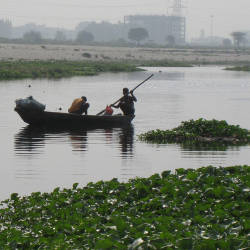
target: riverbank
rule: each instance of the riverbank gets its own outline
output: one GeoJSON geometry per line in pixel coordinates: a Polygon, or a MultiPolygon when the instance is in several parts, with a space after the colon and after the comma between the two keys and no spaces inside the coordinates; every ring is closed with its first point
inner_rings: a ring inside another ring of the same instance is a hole
{"type": "Polygon", "coordinates": [[[81,189],[76,182],[71,189],[64,189],[56,188],[52,193],[33,193],[29,196],[21,197],[16,194],[12,194],[9,200],[2,202],[0,221],[0,246],[7,248],[54,248],[119,249],[136,249],[140,247],[144,249],[158,249],[162,248],[181,249],[246,249],[249,245],[249,188],[250,166],[238,166],[223,168],[216,168],[211,166],[198,169],[177,169],[174,174],[167,170],[160,175],[156,174],[148,178],[135,178],[126,183],[121,183],[116,179],[104,182],[90,183],[81,189]]]}
{"type": "Polygon", "coordinates": [[[225,70],[234,71],[239,71],[250,72],[250,66],[237,66],[239,67],[235,66],[237,67],[229,67],[225,68],[225,70]]]}
{"type": "MultiPolygon", "coordinates": [[[[250,51],[219,50],[203,49],[175,49],[153,48],[135,48],[113,47],[58,45],[33,45],[11,44],[0,44],[0,80],[6,80],[30,78],[32,79],[41,78],[57,78],[77,76],[87,76],[96,75],[102,72],[130,72],[142,70],[139,67],[191,67],[194,65],[206,65],[215,64],[235,66],[240,65],[248,65],[250,61],[250,51]]],[[[246,71],[245,68],[249,69],[249,67],[236,67],[234,68],[226,68],[229,70],[242,70],[246,71]]]]}
{"type": "Polygon", "coordinates": [[[126,72],[143,71],[135,65],[123,62],[116,63],[114,62],[108,62],[82,61],[12,61],[4,62],[0,62],[0,80],[24,79],[27,78],[33,79],[42,78],[57,78],[77,76],[93,76],[105,72],[126,72]]]}
{"type": "Polygon", "coordinates": [[[182,62],[199,65],[204,64],[226,64],[230,65],[241,64],[249,64],[250,60],[250,50],[236,51],[232,49],[213,49],[209,48],[193,49],[179,49],[157,48],[143,48],[111,47],[67,45],[33,45],[11,44],[0,44],[0,61],[31,60],[44,60],[42,61],[53,60],[86,61],[86,60],[97,61],[135,61],[140,62],[165,61],[182,62]]]}

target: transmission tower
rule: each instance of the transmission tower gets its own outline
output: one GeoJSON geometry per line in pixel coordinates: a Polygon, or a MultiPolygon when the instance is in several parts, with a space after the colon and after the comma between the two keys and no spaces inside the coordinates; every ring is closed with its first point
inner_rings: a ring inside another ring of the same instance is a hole
{"type": "Polygon", "coordinates": [[[172,10],[173,8],[173,14],[171,15],[176,16],[182,16],[182,10],[184,7],[182,3],[182,0],[173,0],[173,5],[172,10]]]}

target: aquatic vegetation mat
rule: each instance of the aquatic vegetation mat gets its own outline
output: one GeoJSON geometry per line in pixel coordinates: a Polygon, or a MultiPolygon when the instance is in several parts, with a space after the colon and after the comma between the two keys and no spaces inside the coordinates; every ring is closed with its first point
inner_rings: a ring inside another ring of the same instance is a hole
{"type": "Polygon", "coordinates": [[[161,175],[156,174],[148,178],[138,178],[132,179],[127,183],[121,183],[116,179],[91,183],[81,189],[76,182],[71,189],[62,189],[56,188],[52,193],[43,193],[37,192],[25,197],[20,197],[14,192],[9,199],[2,202],[0,212],[0,249],[190,249],[246,249],[250,247],[249,237],[250,223],[250,166],[238,166],[223,168],[216,168],[211,166],[198,169],[177,169],[172,175],[170,171],[165,171],[161,175]]]}
{"type": "Polygon", "coordinates": [[[229,67],[225,68],[225,70],[234,71],[239,71],[250,72],[250,65],[244,65],[246,66],[241,66],[229,67]]]}
{"type": "Polygon", "coordinates": [[[0,62],[0,80],[5,80],[22,79],[29,78],[33,79],[42,78],[57,78],[77,76],[89,76],[96,75],[102,72],[127,72],[142,71],[134,65],[128,63],[120,62],[109,62],[79,61],[12,61],[14,62],[9,61],[7,62],[0,62]]]}
{"type": "Polygon", "coordinates": [[[198,144],[207,144],[216,143],[232,145],[242,145],[250,143],[250,131],[246,129],[240,128],[239,125],[230,125],[224,120],[219,121],[214,119],[212,120],[208,120],[201,118],[197,120],[182,121],[181,125],[171,130],[152,130],[145,133],[139,135],[139,139],[143,141],[151,142],[156,143],[175,143],[198,144]]]}

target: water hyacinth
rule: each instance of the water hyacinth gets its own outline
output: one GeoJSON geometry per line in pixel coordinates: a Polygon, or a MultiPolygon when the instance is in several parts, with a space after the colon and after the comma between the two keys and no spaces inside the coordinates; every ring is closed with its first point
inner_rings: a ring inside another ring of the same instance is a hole
{"type": "Polygon", "coordinates": [[[250,66],[248,65],[243,65],[245,66],[241,66],[229,67],[225,68],[225,70],[234,71],[241,71],[250,72],[250,66]]]}
{"type": "Polygon", "coordinates": [[[0,62],[0,80],[5,80],[22,79],[29,78],[33,79],[42,78],[54,78],[54,79],[66,77],[79,76],[92,76],[97,75],[102,72],[127,72],[142,71],[142,69],[137,68],[137,66],[131,63],[121,62],[108,62],[80,61],[58,61],[53,60],[49,61],[4,61],[0,62]]]}
{"type": "Polygon", "coordinates": [[[197,144],[202,143],[206,144],[213,143],[220,143],[236,145],[242,145],[246,144],[250,142],[250,134],[249,130],[241,128],[237,125],[229,125],[225,120],[219,121],[214,119],[212,120],[206,120],[202,118],[196,120],[182,121],[181,125],[171,130],[158,130],[160,129],[150,131],[143,134],[139,135],[139,139],[145,141],[157,143],[184,143],[197,144]]]}
{"type": "Polygon", "coordinates": [[[21,197],[14,193],[8,200],[1,202],[0,217],[0,245],[2,249],[118,249],[245,249],[249,248],[250,210],[249,198],[250,175],[250,166],[237,166],[225,168],[216,168],[211,166],[198,169],[177,169],[172,175],[170,171],[165,171],[161,175],[155,174],[148,178],[135,178],[126,183],[121,183],[116,179],[91,183],[84,187],[80,187],[75,183],[71,189],[64,189],[56,188],[52,193],[43,193],[37,192],[25,197],[21,197]]]}

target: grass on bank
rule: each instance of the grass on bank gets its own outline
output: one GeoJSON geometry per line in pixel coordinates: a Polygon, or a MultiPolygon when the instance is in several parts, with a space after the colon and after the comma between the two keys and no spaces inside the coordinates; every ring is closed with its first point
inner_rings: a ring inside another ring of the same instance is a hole
{"type": "Polygon", "coordinates": [[[10,80],[30,78],[32,79],[43,78],[59,78],[77,76],[93,76],[105,72],[127,72],[144,71],[139,67],[192,67],[192,64],[184,62],[168,61],[164,60],[154,61],[147,61],[128,60],[124,61],[4,61],[0,62],[0,80],[10,80]]]}
{"type": "MultiPolygon", "coordinates": [[[[68,77],[79,76],[92,76],[97,75],[104,72],[127,72],[144,71],[139,67],[192,67],[197,64],[197,61],[191,62],[180,61],[166,60],[153,60],[149,61],[143,60],[133,60],[129,60],[121,61],[92,61],[88,60],[84,61],[57,61],[53,60],[47,61],[41,61],[37,60],[31,61],[0,61],[0,80],[10,80],[23,79],[52,78],[56,79],[68,77]]],[[[233,67],[226,68],[226,70],[243,71],[250,71],[250,66],[237,66],[233,67]]],[[[209,62],[198,62],[199,65],[203,65],[210,64],[209,62]]],[[[215,62],[211,64],[222,64],[218,63],[215,62]]]]}
{"type": "Polygon", "coordinates": [[[234,71],[239,71],[250,72],[250,65],[245,65],[247,66],[241,66],[229,67],[225,68],[225,70],[234,71]]]}
{"type": "Polygon", "coordinates": [[[139,135],[139,139],[149,142],[158,143],[188,143],[192,144],[201,143],[216,143],[241,144],[246,144],[250,142],[250,131],[246,129],[240,128],[239,125],[229,125],[225,120],[219,121],[214,119],[212,120],[208,120],[202,118],[195,120],[183,121],[180,126],[176,127],[171,130],[153,130],[139,135]]]}
{"type": "Polygon", "coordinates": [[[198,169],[177,169],[173,175],[167,170],[160,175],[156,174],[148,178],[138,178],[132,179],[127,183],[121,183],[114,179],[110,181],[91,183],[80,189],[76,183],[71,189],[62,189],[56,188],[52,193],[43,193],[37,192],[25,197],[20,197],[15,193],[7,200],[3,202],[0,211],[0,246],[4,249],[137,249],[196,249],[245,249],[249,248],[250,212],[249,196],[250,186],[250,166],[238,166],[223,168],[216,168],[211,166],[198,169]]]}
{"type": "Polygon", "coordinates": [[[40,78],[59,78],[77,76],[91,76],[96,75],[102,72],[126,72],[143,71],[134,65],[124,62],[108,62],[76,61],[13,61],[11,62],[0,62],[0,80],[5,80],[22,79],[29,78],[33,79],[40,78]]]}

